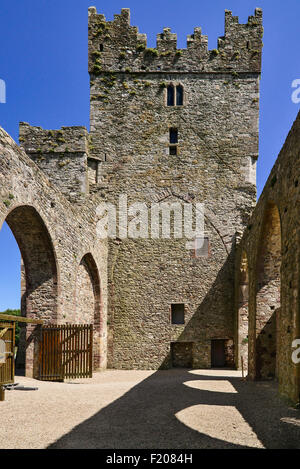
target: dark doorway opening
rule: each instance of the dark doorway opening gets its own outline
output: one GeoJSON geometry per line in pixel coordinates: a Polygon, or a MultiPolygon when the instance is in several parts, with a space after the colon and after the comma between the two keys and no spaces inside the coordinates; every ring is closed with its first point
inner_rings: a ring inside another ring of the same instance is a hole
{"type": "Polygon", "coordinates": [[[171,343],[171,352],[172,366],[176,368],[192,368],[193,356],[193,342],[175,342],[171,343]]]}
{"type": "Polygon", "coordinates": [[[225,340],[223,339],[215,339],[211,341],[211,367],[214,368],[226,367],[225,346],[225,340]]]}

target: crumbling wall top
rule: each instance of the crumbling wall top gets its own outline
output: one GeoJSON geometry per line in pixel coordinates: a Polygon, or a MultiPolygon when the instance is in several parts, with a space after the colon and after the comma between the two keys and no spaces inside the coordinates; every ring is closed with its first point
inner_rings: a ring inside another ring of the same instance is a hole
{"type": "Polygon", "coordinates": [[[19,127],[19,140],[20,144],[28,154],[33,153],[86,153],[88,150],[88,134],[87,130],[84,126],[62,127],[58,130],[48,130],[41,127],[32,126],[25,122],[20,122],[19,127]]]}
{"type": "Polygon", "coordinates": [[[257,8],[253,16],[249,16],[247,24],[240,24],[238,18],[232,15],[231,11],[225,10],[225,35],[218,39],[218,49],[208,50],[208,43],[207,36],[203,35],[200,27],[195,27],[194,34],[187,36],[187,49],[177,49],[177,35],[171,32],[170,28],[164,28],[163,32],[157,35],[157,43],[156,48],[147,48],[147,36],[138,32],[138,28],[130,25],[130,9],[122,9],[120,14],[114,15],[114,21],[106,21],[104,14],[97,14],[96,7],[89,7],[89,72],[95,75],[105,72],[178,71],[182,72],[231,71],[250,72],[259,73],[261,69],[261,56],[263,29],[262,24],[262,10],[257,8]]]}

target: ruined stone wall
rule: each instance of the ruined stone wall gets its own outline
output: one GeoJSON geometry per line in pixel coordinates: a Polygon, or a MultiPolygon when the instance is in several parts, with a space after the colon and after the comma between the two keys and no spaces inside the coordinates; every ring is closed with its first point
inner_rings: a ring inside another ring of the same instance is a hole
{"type": "Polygon", "coordinates": [[[158,36],[157,49],[147,50],[145,36],[138,33],[136,28],[129,25],[129,11],[124,9],[112,22],[108,22],[92,8],[89,12],[89,69],[91,77],[90,156],[98,159],[98,178],[91,191],[104,193],[108,201],[118,205],[119,194],[128,194],[128,206],[134,202],[144,202],[149,209],[152,202],[203,202],[205,206],[205,234],[208,239],[209,249],[204,257],[194,257],[194,251],[186,248],[186,239],[138,239],[122,238],[109,241],[108,275],[109,279],[109,348],[110,366],[121,368],[154,368],[171,366],[170,342],[193,342],[193,367],[210,367],[211,338],[233,339],[234,267],[235,233],[246,226],[256,198],[255,167],[258,151],[259,78],[262,30],[260,9],[249,20],[248,25],[241,25],[227,11],[225,36],[219,40],[219,50],[207,52],[207,40],[197,27],[193,36],[188,38],[188,49],[176,50],[176,36],[168,30],[158,36]],[[167,106],[167,89],[170,84],[183,87],[183,105],[167,106]],[[185,307],[185,325],[172,325],[170,319],[171,303],[183,303],[185,307]],[[176,128],[178,132],[177,155],[169,155],[169,128],[176,128]]]}
{"type": "MultiPolygon", "coordinates": [[[[249,272],[249,377],[253,379],[266,376],[256,376],[265,354],[276,356],[275,373],[278,379],[280,392],[296,402],[299,400],[300,384],[300,372],[299,365],[292,363],[292,341],[300,336],[299,290],[300,281],[299,270],[300,265],[299,248],[300,219],[299,215],[300,147],[300,113],[297,118],[276,161],[248,225],[238,246],[238,252],[236,269],[237,275],[236,281],[237,289],[239,284],[240,259],[243,251],[247,253],[249,272]],[[263,342],[257,340],[259,331],[263,331],[263,342]]],[[[270,358],[267,363],[272,364],[270,358]]],[[[236,324],[239,322],[236,315],[236,324]]]]}
{"type": "Polygon", "coordinates": [[[248,261],[246,253],[243,251],[239,259],[238,274],[236,273],[237,280],[236,289],[236,298],[238,314],[237,315],[237,325],[238,335],[236,338],[236,362],[237,366],[246,369],[248,366],[248,314],[249,292],[249,276],[248,261]]]}
{"type": "MultiPolygon", "coordinates": [[[[85,253],[90,253],[96,264],[101,283],[101,304],[98,300],[98,315],[95,322],[99,325],[96,333],[99,338],[96,344],[95,352],[98,357],[97,368],[106,366],[106,336],[107,268],[106,263],[107,249],[105,244],[96,238],[96,219],[95,210],[99,196],[92,194],[87,202],[85,211],[80,203],[72,205],[57,187],[58,183],[52,184],[44,173],[25,153],[4,131],[0,128],[0,226],[6,220],[18,242],[24,264],[25,273],[22,277],[26,284],[26,291],[22,288],[23,297],[22,306],[22,313],[28,317],[36,317],[52,323],[74,322],[77,316],[88,307],[79,301],[76,307],[76,290],[78,267],[85,253]]],[[[33,375],[34,353],[33,327],[27,326],[27,343],[26,362],[27,373],[33,375]]]]}
{"type": "Polygon", "coordinates": [[[79,265],[77,276],[77,283],[76,287],[77,291],[76,300],[76,308],[75,323],[85,323],[89,324],[93,323],[95,306],[95,298],[93,286],[93,281],[88,267],[85,261],[83,259],[79,265]]]}
{"type": "Polygon", "coordinates": [[[43,171],[48,177],[60,190],[65,195],[73,202],[82,200],[88,194],[88,175],[87,171],[88,141],[88,135],[87,130],[83,127],[63,127],[59,130],[45,130],[40,127],[35,127],[31,126],[27,123],[21,122],[19,128],[19,139],[21,147],[23,147],[27,154],[43,171]]]}
{"type": "Polygon", "coordinates": [[[26,314],[41,315],[53,322],[85,322],[95,320],[96,363],[104,368],[106,361],[106,303],[108,298],[108,350],[110,366],[121,368],[150,368],[172,366],[171,343],[181,342],[190,345],[176,346],[180,352],[180,364],[185,360],[181,352],[187,349],[194,367],[209,367],[211,363],[211,339],[224,339],[227,363],[232,363],[234,328],[234,269],[236,232],[241,232],[247,224],[256,198],[255,173],[258,145],[259,82],[262,41],[262,14],[259,8],[244,26],[226,10],[225,17],[225,34],[218,42],[218,50],[207,51],[207,39],[198,27],[188,39],[186,49],[177,50],[176,37],[167,27],[157,36],[157,49],[147,49],[146,37],[129,24],[129,12],[126,8],[110,23],[92,7],[89,11],[89,69],[91,80],[90,136],[82,126],[49,131],[22,123],[20,127],[20,141],[27,155],[3,134],[3,147],[8,156],[3,161],[2,175],[9,178],[9,185],[2,184],[2,221],[16,204],[28,205],[34,209],[19,212],[25,219],[26,241],[19,220],[11,218],[13,232],[21,232],[19,241],[26,272],[27,291],[31,280],[31,272],[35,272],[37,284],[26,300],[26,314]],[[135,202],[143,202],[149,210],[152,202],[189,204],[199,202],[204,203],[205,227],[205,249],[201,252],[186,244],[188,238],[150,239],[150,225],[142,238],[135,239],[120,233],[106,243],[96,238],[97,208],[102,200],[118,205],[121,194],[126,194],[128,207],[135,202]],[[48,281],[38,285],[42,269],[41,262],[34,262],[32,235],[29,212],[33,214],[36,238],[40,240],[48,281]],[[171,315],[173,303],[184,305],[184,324],[171,324],[171,315]],[[182,103],[178,97],[170,107],[168,95],[170,86],[182,94],[182,103]],[[170,129],[177,129],[178,139],[171,152],[170,145],[170,129]],[[9,157],[13,164],[6,168],[9,157]]]}

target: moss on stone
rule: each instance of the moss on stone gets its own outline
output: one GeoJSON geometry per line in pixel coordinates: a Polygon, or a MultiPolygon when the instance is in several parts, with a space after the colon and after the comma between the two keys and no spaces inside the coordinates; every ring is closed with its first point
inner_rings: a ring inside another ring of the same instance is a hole
{"type": "Polygon", "coordinates": [[[139,52],[144,51],[146,47],[145,46],[145,45],[141,43],[137,45],[136,50],[139,52]]]}
{"type": "Polygon", "coordinates": [[[213,49],[211,52],[211,56],[215,57],[219,55],[219,50],[217,49],[213,49]]]}
{"type": "Polygon", "coordinates": [[[146,48],[148,49],[145,49],[144,53],[144,57],[150,59],[154,59],[152,58],[158,57],[159,54],[158,53],[157,49],[150,48],[146,48]]]}
{"type": "Polygon", "coordinates": [[[95,64],[92,69],[92,73],[97,74],[99,74],[102,70],[101,66],[97,64],[95,64]]]}

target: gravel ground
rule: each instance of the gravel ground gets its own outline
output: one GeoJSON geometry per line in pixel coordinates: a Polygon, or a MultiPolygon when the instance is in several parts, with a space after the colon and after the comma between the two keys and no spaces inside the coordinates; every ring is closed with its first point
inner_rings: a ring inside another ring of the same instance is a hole
{"type": "Polygon", "coordinates": [[[43,382],[23,377],[15,377],[19,385],[39,387],[37,391],[6,391],[6,400],[0,403],[0,448],[152,448],[178,449],[193,448],[300,448],[300,411],[290,407],[276,395],[276,382],[244,382],[239,371],[223,370],[196,370],[175,369],[163,371],[124,371],[110,370],[100,373],[95,373],[93,379],[67,381],[63,383],[43,382]]]}

